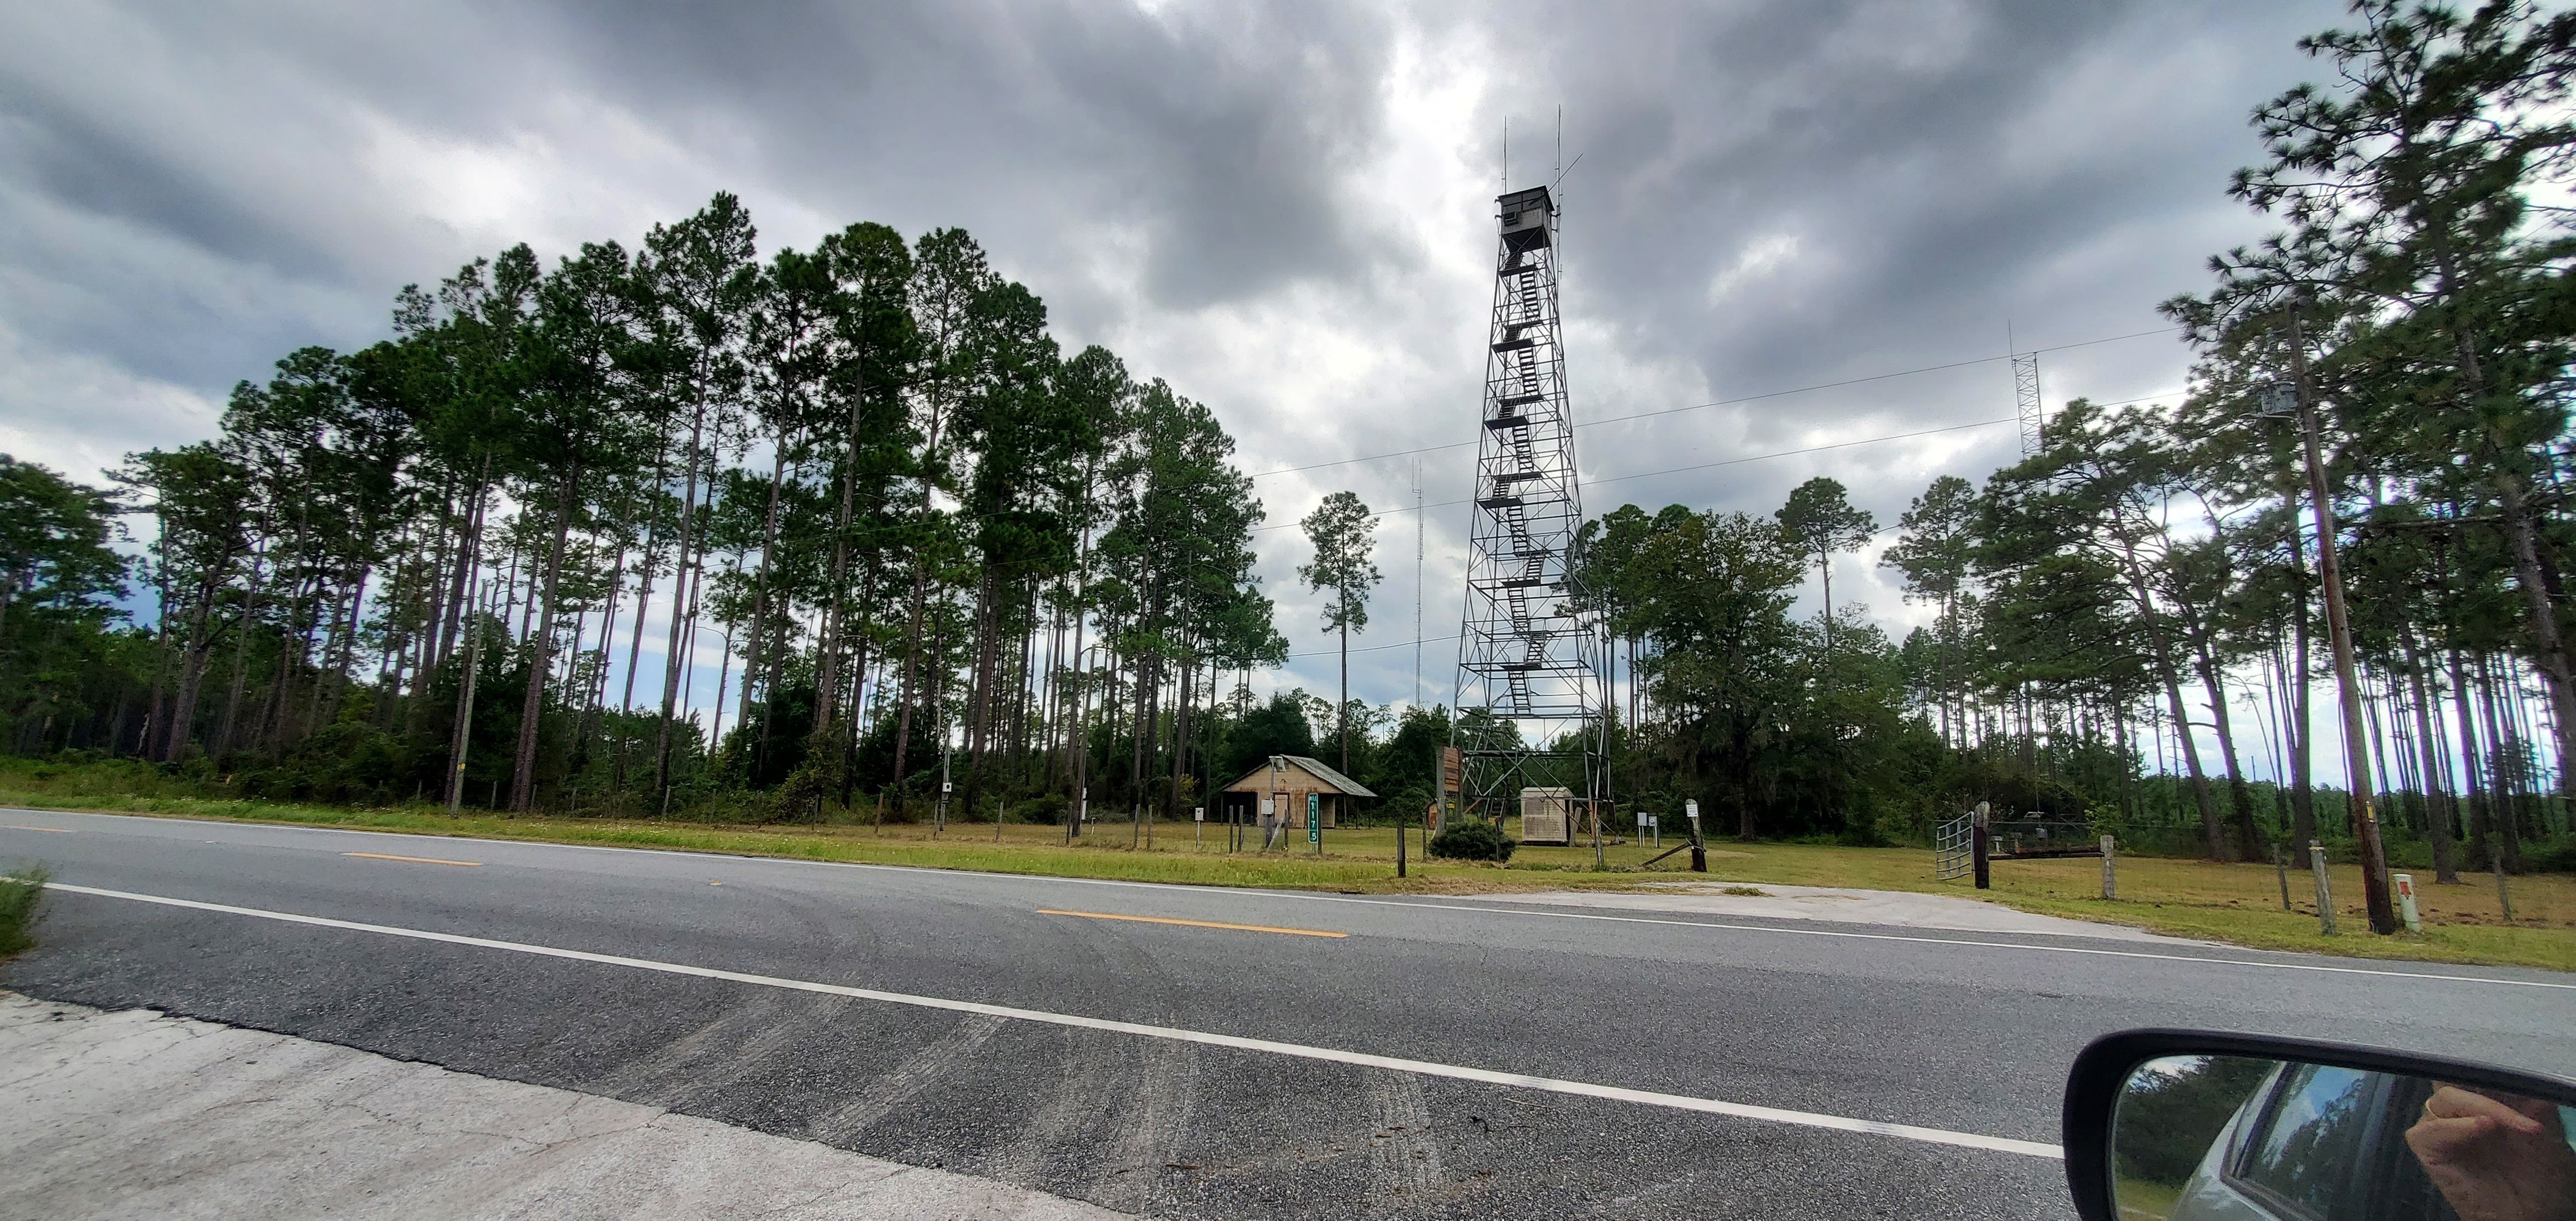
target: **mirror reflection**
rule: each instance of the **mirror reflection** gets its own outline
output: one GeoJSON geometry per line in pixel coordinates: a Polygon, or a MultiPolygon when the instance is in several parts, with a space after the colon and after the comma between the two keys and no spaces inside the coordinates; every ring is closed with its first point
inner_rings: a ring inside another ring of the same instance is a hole
{"type": "Polygon", "coordinates": [[[2346,1218],[2378,1221],[2576,1221],[2576,1112],[2545,1101],[2432,1080],[2309,1063],[2188,1055],[2149,1061],[2130,1075],[2114,1116],[2112,1170],[2121,1221],[2243,1221],[2346,1218]]]}

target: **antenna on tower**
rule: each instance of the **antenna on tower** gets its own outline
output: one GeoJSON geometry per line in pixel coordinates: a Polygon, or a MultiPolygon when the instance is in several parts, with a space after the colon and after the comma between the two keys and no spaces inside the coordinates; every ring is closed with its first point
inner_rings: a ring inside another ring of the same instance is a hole
{"type": "Polygon", "coordinates": [[[1417,530],[1416,631],[1414,666],[1414,707],[1418,709],[1422,706],[1423,687],[1422,680],[1424,614],[1424,580],[1425,530],[1420,469],[1420,457],[1416,454],[1413,464],[1413,493],[1415,501],[1417,530]]]}
{"type": "Polygon", "coordinates": [[[1507,115],[1503,128],[1502,155],[1501,188],[1504,193],[1509,193],[1509,120],[1507,115]]]}

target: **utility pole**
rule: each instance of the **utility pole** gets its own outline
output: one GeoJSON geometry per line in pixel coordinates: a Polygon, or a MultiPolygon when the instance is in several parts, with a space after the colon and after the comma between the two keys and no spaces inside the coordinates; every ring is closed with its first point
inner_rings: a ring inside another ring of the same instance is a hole
{"type": "Polygon", "coordinates": [[[2290,357],[2317,542],[2320,580],[2327,612],[2330,648],[2337,678],[2344,723],[2347,764],[2356,835],[2360,844],[2365,903],[2371,932],[2381,935],[2394,935],[2398,926],[2390,894],[2382,836],[2371,797],[2366,727],[2338,558],[2336,521],[2322,455],[2321,430],[2310,384],[2302,334],[2295,306],[2290,313],[2290,357]]]}

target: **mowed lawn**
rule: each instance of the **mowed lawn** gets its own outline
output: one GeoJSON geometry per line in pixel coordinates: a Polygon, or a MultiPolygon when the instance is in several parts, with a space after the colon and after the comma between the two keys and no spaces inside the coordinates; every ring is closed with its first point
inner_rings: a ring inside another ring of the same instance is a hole
{"type": "Polygon", "coordinates": [[[1997,902],[2017,909],[2255,947],[2398,959],[2520,965],[2576,971],[2576,877],[2543,874],[2509,879],[2513,920],[2505,921],[2492,875],[2468,874],[2461,885],[2435,886],[2429,869],[2414,872],[2425,931],[2382,938],[2367,932],[2359,867],[2331,868],[2340,935],[2322,936],[2306,871],[2288,874],[2291,910],[2283,911],[2280,880],[2271,865],[2140,857],[2117,859],[2117,900],[2102,900],[2099,859],[1995,862],[1990,892],[1935,878],[1928,850],[1711,841],[1706,876],[1688,873],[1686,851],[1645,868],[1658,849],[1639,843],[1605,842],[1597,870],[1593,847],[1523,847],[1508,865],[1423,860],[1418,829],[1409,841],[1409,877],[1395,878],[1396,837],[1390,828],[1326,829],[1319,851],[1295,828],[1282,849],[1227,852],[1225,825],[1159,822],[1149,829],[1122,821],[1095,821],[1068,845],[1062,827],[1022,824],[927,824],[770,826],[468,814],[453,820],[434,808],[343,809],[273,803],[54,791],[40,783],[0,787],[0,805],[360,828],[429,835],[484,837],[1185,884],[1300,888],[1360,893],[1458,894],[1571,888],[1649,890],[1681,883],[1820,886],[1946,894],[1997,902]]]}

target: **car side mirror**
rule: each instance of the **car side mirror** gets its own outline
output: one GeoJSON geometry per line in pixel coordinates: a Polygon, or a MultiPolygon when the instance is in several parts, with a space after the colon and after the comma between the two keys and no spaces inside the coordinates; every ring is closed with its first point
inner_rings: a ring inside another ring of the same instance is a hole
{"type": "Polygon", "coordinates": [[[2302,1040],[2179,1030],[2144,1030],[2108,1035],[2085,1048],[2071,1069],[2061,1118],[2065,1167],[2077,1214],[2092,1221],[2576,1221],[2576,1081],[2464,1062],[2302,1040]]]}

